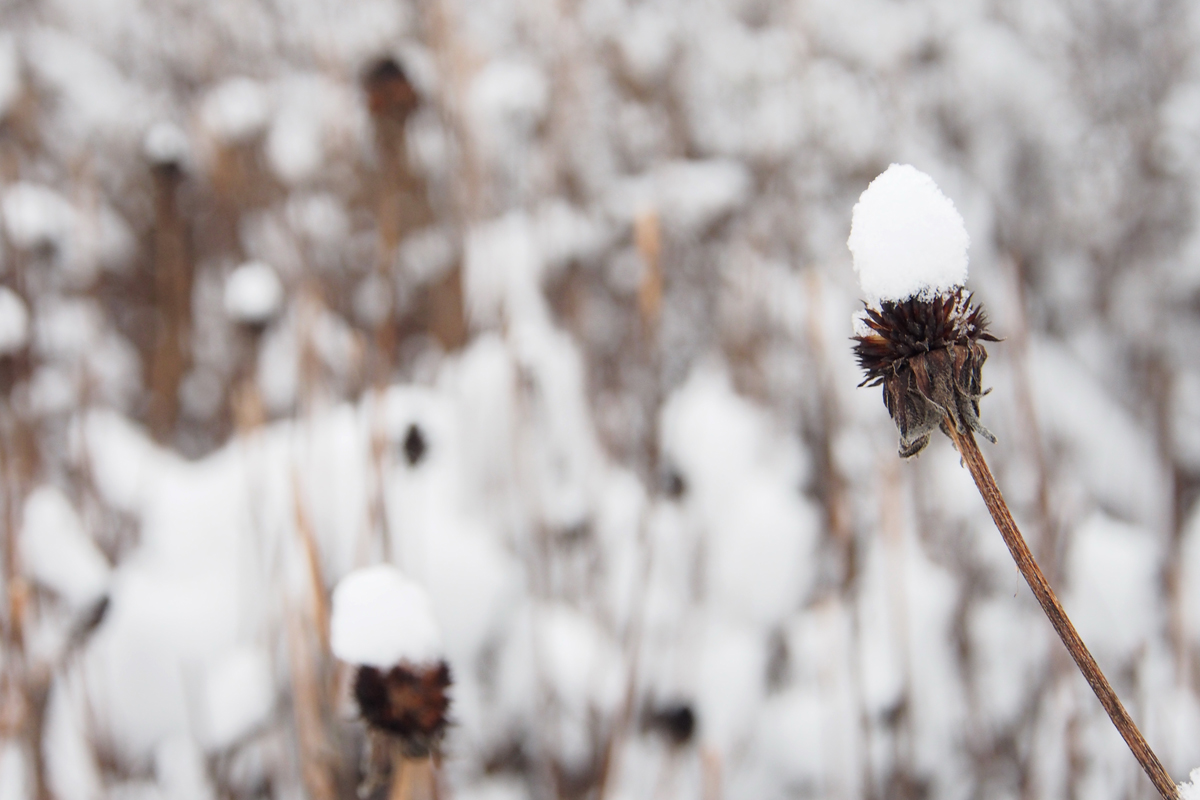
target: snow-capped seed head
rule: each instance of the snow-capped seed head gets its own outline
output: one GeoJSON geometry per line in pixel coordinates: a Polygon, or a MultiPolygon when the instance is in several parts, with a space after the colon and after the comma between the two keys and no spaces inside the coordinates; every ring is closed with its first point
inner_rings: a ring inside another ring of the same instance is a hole
{"type": "Polygon", "coordinates": [[[873,306],[885,300],[900,301],[913,297],[928,298],[964,285],[967,277],[969,237],[962,218],[951,200],[942,193],[932,178],[909,165],[893,164],[870,183],[853,209],[851,232],[847,243],[864,297],[873,306]]]}
{"type": "Polygon", "coordinates": [[[393,566],[381,564],[354,571],[341,580],[332,595],[331,643],[335,656],[350,663],[388,670],[397,665],[428,666],[439,664],[443,657],[441,635],[433,614],[432,605],[424,589],[409,579],[393,566]]]}
{"type": "Polygon", "coordinates": [[[398,738],[409,757],[424,757],[437,749],[448,725],[449,696],[448,691],[452,683],[450,669],[444,660],[431,665],[417,668],[401,664],[385,670],[367,666],[359,667],[354,683],[354,694],[363,718],[375,730],[398,738]]]}
{"type": "Polygon", "coordinates": [[[383,57],[372,63],[363,73],[362,82],[368,96],[368,104],[371,114],[376,117],[392,117],[402,120],[408,117],[419,105],[420,99],[415,88],[401,65],[392,57],[383,57]]]}
{"type": "Polygon", "coordinates": [[[224,305],[226,313],[237,322],[253,326],[263,326],[277,315],[282,306],[284,293],[282,284],[275,270],[269,265],[260,261],[249,261],[232,271],[225,284],[224,305]]]}
{"type": "Polygon", "coordinates": [[[173,167],[181,170],[189,159],[190,147],[187,135],[179,126],[171,122],[163,120],[155,123],[147,131],[143,141],[143,151],[148,161],[155,167],[173,167]]]}

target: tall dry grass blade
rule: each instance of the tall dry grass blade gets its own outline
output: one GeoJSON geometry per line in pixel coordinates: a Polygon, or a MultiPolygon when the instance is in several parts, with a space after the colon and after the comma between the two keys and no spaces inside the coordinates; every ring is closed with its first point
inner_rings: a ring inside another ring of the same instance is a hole
{"type": "Polygon", "coordinates": [[[300,752],[302,778],[311,800],[337,800],[337,785],[330,756],[333,751],[328,742],[323,709],[323,697],[314,651],[306,631],[304,614],[293,608],[286,611],[288,647],[292,685],[293,708],[300,752]]]}
{"type": "Polygon", "coordinates": [[[642,260],[644,269],[638,289],[638,305],[646,332],[656,331],[663,298],[663,276],[661,266],[662,237],[659,216],[654,210],[639,212],[634,221],[634,239],[637,250],[642,260]]]}
{"type": "Polygon", "coordinates": [[[323,656],[330,652],[329,611],[324,579],[314,530],[303,500],[299,475],[292,471],[293,507],[296,528],[305,556],[309,579],[313,614],[323,656]]]}
{"type": "Polygon", "coordinates": [[[1035,560],[1016,524],[971,432],[958,432],[952,421],[945,426],[967,466],[994,521],[1019,569],[1055,630],[1131,751],[1164,800],[1180,800],[1179,790],[1124,707],[1080,637],[1035,560]]]}

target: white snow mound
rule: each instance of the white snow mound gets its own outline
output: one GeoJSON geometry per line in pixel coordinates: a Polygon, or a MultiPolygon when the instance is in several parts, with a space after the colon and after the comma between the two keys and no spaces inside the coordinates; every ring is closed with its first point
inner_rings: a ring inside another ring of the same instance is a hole
{"type": "Polygon", "coordinates": [[[236,321],[247,324],[266,324],[279,312],[283,302],[284,289],[278,275],[270,265],[260,261],[251,261],[241,265],[231,273],[225,285],[224,304],[226,313],[236,321]]]}
{"type": "Polygon", "coordinates": [[[0,286],[0,355],[10,354],[23,348],[28,341],[29,329],[29,314],[25,304],[21,297],[7,287],[0,286]]]}
{"type": "Polygon", "coordinates": [[[387,669],[402,662],[417,665],[431,664],[443,658],[442,637],[434,618],[432,604],[425,590],[391,565],[381,564],[354,571],[340,581],[332,597],[331,644],[335,656],[350,663],[387,669]]]}
{"type": "Polygon", "coordinates": [[[917,295],[928,296],[965,284],[967,278],[969,237],[962,218],[951,200],[942,193],[932,178],[909,165],[893,164],[871,182],[853,209],[851,232],[847,242],[865,299],[873,305],[885,300],[900,301],[917,295]]]}
{"type": "Polygon", "coordinates": [[[1200,800],[1200,767],[1192,770],[1189,776],[1189,782],[1178,785],[1181,800],[1200,800]]]}

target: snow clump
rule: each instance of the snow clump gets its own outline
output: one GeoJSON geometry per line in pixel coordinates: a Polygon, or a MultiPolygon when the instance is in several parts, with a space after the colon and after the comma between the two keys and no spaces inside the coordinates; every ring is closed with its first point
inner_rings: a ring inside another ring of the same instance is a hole
{"type": "Polygon", "coordinates": [[[143,151],[147,159],[154,165],[183,165],[189,157],[190,148],[187,133],[176,124],[164,120],[156,123],[149,128],[143,140],[143,151]]]}
{"type": "Polygon", "coordinates": [[[0,355],[10,354],[19,350],[25,346],[28,340],[29,330],[29,314],[25,304],[21,297],[7,287],[0,286],[0,355]]]}
{"type": "Polygon", "coordinates": [[[224,304],[226,313],[236,321],[250,325],[263,325],[270,321],[280,310],[283,300],[283,286],[275,270],[269,265],[260,261],[250,261],[240,266],[231,273],[225,285],[224,304]]]}
{"type": "Polygon", "coordinates": [[[248,78],[241,77],[228,80],[209,92],[204,99],[201,108],[201,118],[204,125],[219,141],[230,144],[246,141],[259,133],[265,128],[270,116],[270,99],[267,91],[260,83],[248,78]]]}
{"type": "Polygon", "coordinates": [[[865,299],[874,306],[883,301],[900,301],[916,296],[930,298],[934,295],[965,284],[967,275],[969,238],[962,218],[951,200],[942,193],[932,178],[909,165],[893,164],[867,186],[853,210],[851,232],[847,242],[865,299]]]}
{"type": "Polygon", "coordinates": [[[432,604],[425,590],[391,565],[382,564],[355,570],[340,581],[332,596],[331,647],[337,657],[352,664],[388,669],[398,664],[424,665],[436,663],[444,658],[441,635],[433,614],[432,604]]]}
{"type": "Polygon", "coordinates": [[[1178,785],[1180,800],[1200,800],[1200,767],[1192,770],[1189,776],[1189,782],[1178,785]]]}

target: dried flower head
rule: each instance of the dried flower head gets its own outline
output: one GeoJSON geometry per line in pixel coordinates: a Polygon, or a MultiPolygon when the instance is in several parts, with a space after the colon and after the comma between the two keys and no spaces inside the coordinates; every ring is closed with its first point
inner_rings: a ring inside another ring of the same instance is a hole
{"type": "Polygon", "coordinates": [[[359,666],[354,685],[354,694],[363,718],[374,728],[397,737],[408,757],[424,757],[436,751],[448,725],[447,714],[450,702],[448,690],[452,682],[449,666],[444,660],[428,667],[399,664],[386,670],[368,666],[359,666]]]}
{"type": "Polygon", "coordinates": [[[445,659],[431,601],[424,589],[390,564],[379,564],[352,572],[340,581],[333,594],[330,642],[335,656],[357,666],[353,690],[361,714],[373,735],[385,741],[390,740],[408,757],[421,758],[435,752],[446,728],[451,674],[445,659]]]}
{"type": "Polygon", "coordinates": [[[960,434],[970,430],[994,442],[995,438],[979,421],[979,402],[984,392],[981,387],[981,368],[987,356],[981,341],[999,341],[988,332],[985,314],[963,287],[930,296],[919,295],[898,301],[882,300],[878,309],[866,307],[864,323],[870,331],[855,337],[855,355],[867,375],[861,386],[882,385],[885,404],[900,433],[899,455],[906,458],[916,455],[928,444],[933,430],[940,427],[949,435],[946,425],[953,424],[960,434]]]}
{"type": "Polygon", "coordinates": [[[419,106],[420,99],[416,90],[405,71],[397,61],[390,57],[384,57],[371,64],[362,75],[362,82],[368,97],[368,106],[372,115],[376,117],[390,118],[403,121],[419,106]]]}

